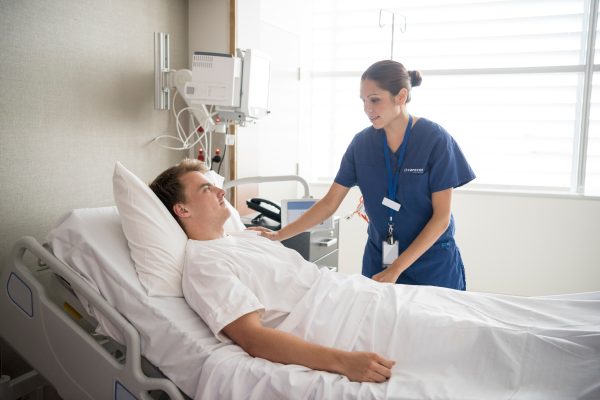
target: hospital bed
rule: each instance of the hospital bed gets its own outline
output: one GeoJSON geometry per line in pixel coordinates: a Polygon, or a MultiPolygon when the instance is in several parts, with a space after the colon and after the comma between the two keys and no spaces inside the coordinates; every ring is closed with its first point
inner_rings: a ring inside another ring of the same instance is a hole
{"type": "MultiPolygon", "coordinates": [[[[74,210],[48,235],[49,244],[42,245],[32,237],[23,237],[13,247],[11,264],[3,273],[0,295],[1,335],[17,352],[54,386],[64,399],[243,398],[251,394],[253,385],[269,398],[285,398],[291,384],[288,377],[296,374],[314,374],[314,378],[300,378],[294,383],[340,380],[334,373],[325,379],[316,377],[327,373],[314,372],[299,366],[285,366],[250,357],[236,345],[219,342],[204,323],[188,306],[183,298],[147,296],[140,284],[131,261],[116,207],[74,210]],[[231,386],[231,371],[235,371],[240,386],[226,389],[220,394],[213,392],[216,386],[231,386]],[[202,383],[220,381],[218,385],[211,383],[209,391],[202,383]],[[60,248],[60,260],[50,249],[60,248]],[[269,385],[275,382],[272,388],[260,389],[261,385],[269,385]]],[[[304,398],[300,391],[297,398],[304,398]]]]}
{"type": "MultiPolygon", "coordinates": [[[[0,335],[55,388],[64,399],[240,399],[244,398],[275,399],[333,398],[338,399],[376,399],[397,398],[388,384],[355,383],[337,374],[311,370],[297,365],[283,365],[251,357],[235,344],[219,342],[205,324],[188,306],[182,297],[147,297],[136,275],[116,207],[72,210],[50,233],[44,246],[31,237],[22,238],[14,246],[11,263],[4,271],[0,288],[0,335]]],[[[427,398],[428,388],[433,382],[398,380],[396,388],[410,385],[422,392],[422,398],[427,398]]],[[[582,299],[599,297],[597,293],[574,296],[582,299]]]]}
{"type": "MultiPolygon", "coordinates": [[[[10,265],[3,270],[0,294],[0,336],[36,370],[8,382],[0,382],[0,397],[14,399],[50,381],[63,399],[137,399],[244,398],[255,392],[259,398],[303,398],[311,391],[319,397],[319,386],[341,381],[339,376],[292,365],[286,366],[251,357],[234,344],[219,342],[200,318],[192,311],[182,297],[149,297],[141,286],[135,271],[116,206],[74,210],[65,216],[50,233],[43,245],[32,237],[23,237],[12,248],[10,265]],[[239,385],[231,387],[231,371],[235,371],[239,385]],[[289,394],[292,388],[299,390],[296,395],[289,394]],[[317,388],[301,390],[302,385],[317,388]]],[[[244,179],[237,184],[256,183],[254,179],[244,179]]],[[[347,387],[357,386],[344,379],[347,387]]],[[[303,184],[306,197],[308,186],[303,184]]]]}
{"type": "MultiPolygon", "coordinates": [[[[9,382],[6,375],[0,383],[0,398],[15,399],[40,388],[49,380],[64,399],[110,399],[153,398],[188,399],[195,397],[204,362],[218,349],[230,359],[232,354],[251,359],[236,346],[220,343],[181,297],[149,297],[141,286],[135,271],[116,207],[74,210],[66,216],[48,236],[48,242],[42,245],[32,237],[24,237],[15,244],[11,254],[11,265],[4,270],[0,295],[0,312],[3,322],[0,326],[0,335],[36,369],[9,382]]],[[[305,198],[309,196],[308,184],[299,176],[251,177],[225,182],[216,174],[211,178],[226,189],[244,184],[295,181],[302,186],[305,198]]],[[[259,360],[253,368],[261,364],[268,365],[267,361],[259,360]]]]}

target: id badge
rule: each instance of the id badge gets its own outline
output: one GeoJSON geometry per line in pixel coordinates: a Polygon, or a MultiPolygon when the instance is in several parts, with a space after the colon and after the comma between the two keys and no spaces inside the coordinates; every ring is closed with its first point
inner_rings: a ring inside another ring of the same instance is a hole
{"type": "Polygon", "coordinates": [[[381,204],[397,212],[400,210],[401,206],[401,204],[386,197],[384,197],[381,204]]]}
{"type": "Polygon", "coordinates": [[[393,244],[388,243],[388,240],[383,240],[382,252],[383,268],[385,269],[395,261],[398,257],[399,253],[399,249],[398,242],[394,240],[393,244]]]}

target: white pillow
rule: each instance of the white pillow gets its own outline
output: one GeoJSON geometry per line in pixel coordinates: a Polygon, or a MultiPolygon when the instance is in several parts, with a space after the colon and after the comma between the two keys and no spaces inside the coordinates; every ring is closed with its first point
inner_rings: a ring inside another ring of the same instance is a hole
{"type": "Polygon", "coordinates": [[[182,267],[187,237],[183,230],[163,204],[147,185],[136,176],[124,167],[121,163],[116,162],[113,178],[113,192],[117,208],[121,217],[122,226],[139,279],[149,296],[183,296],[181,285],[182,267]]]}
{"type": "MultiPolygon", "coordinates": [[[[183,297],[181,285],[183,262],[187,237],[183,230],[163,204],[148,186],[119,162],[116,162],[113,178],[113,191],[115,202],[120,214],[123,231],[127,239],[130,252],[139,280],[149,296],[168,296],[183,297]]],[[[229,208],[233,211],[227,225],[228,229],[241,230],[245,228],[236,210],[227,202],[229,208]]]]}

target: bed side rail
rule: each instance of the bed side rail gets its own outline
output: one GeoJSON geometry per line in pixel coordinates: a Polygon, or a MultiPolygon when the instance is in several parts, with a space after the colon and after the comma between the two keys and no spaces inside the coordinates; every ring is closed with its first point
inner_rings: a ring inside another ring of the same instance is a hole
{"type": "Polygon", "coordinates": [[[223,190],[228,190],[229,188],[246,184],[259,183],[275,182],[292,181],[296,181],[300,183],[303,187],[304,191],[304,198],[308,198],[310,193],[308,184],[306,180],[296,175],[284,175],[280,176],[272,176],[262,177],[260,176],[241,178],[225,182],[223,185],[223,190]]]}
{"type": "Polygon", "coordinates": [[[0,313],[3,321],[0,325],[0,335],[37,370],[55,386],[61,396],[66,399],[153,399],[151,392],[161,391],[172,399],[183,400],[184,397],[174,383],[167,379],[147,377],[142,370],[140,336],[135,328],[72,270],[48,251],[32,237],[26,236],[17,241],[11,252],[11,264],[3,270],[0,291],[0,313]],[[25,263],[24,258],[27,250],[47,265],[51,271],[66,279],[74,289],[116,326],[120,328],[126,341],[126,356],[124,361],[117,360],[56,303],[51,298],[40,273],[32,271],[25,263]]]}

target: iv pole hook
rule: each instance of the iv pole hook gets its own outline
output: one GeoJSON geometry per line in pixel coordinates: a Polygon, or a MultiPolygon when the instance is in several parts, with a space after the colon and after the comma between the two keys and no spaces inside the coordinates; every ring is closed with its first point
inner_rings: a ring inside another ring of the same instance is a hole
{"type": "MultiPolygon", "coordinates": [[[[382,23],[382,15],[385,11],[385,13],[390,13],[392,21],[391,26],[391,38],[390,59],[393,60],[394,45],[395,27],[395,12],[392,11],[387,9],[380,9],[379,14],[379,27],[381,28],[385,27],[386,23],[382,23]]],[[[403,26],[400,30],[403,34],[406,30],[406,17],[404,17],[404,22],[403,26]]]]}
{"type": "Polygon", "coordinates": [[[382,16],[383,12],[385,12],[390,13],[392,17],[391,32],[391,47],[390,52],[391,50],[390,60],[393,60],[394,42],[395,19],[395,13],[392,11],[384,9],[380,9],[379,16],[379,27],[382,28],[386,25],[382,22],[382,16]]]}

